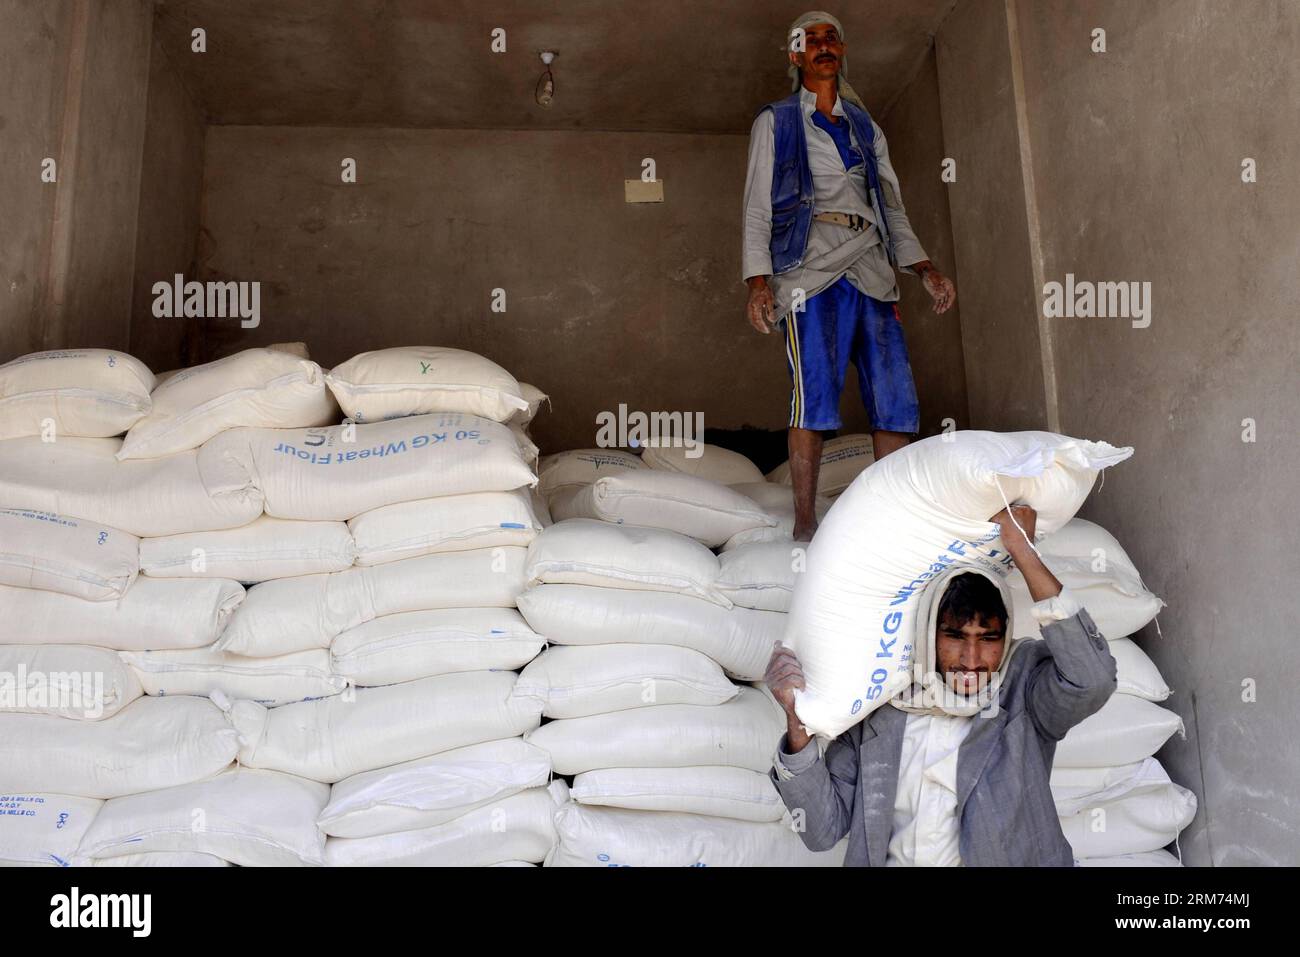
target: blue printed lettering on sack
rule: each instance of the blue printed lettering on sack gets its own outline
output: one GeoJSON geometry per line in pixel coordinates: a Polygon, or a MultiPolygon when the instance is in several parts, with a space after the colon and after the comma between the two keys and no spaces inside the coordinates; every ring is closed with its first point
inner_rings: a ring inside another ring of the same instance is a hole
{"type": "MultiPolygon", "coordinates": [[[[451,432],[420,434],[406,440],[400,440],[377,445],[369,448],[318,452],[286,443],[278,443],[271,451],[313,465],[341,464],[404,454],[413,449],[418,449],[450,443],[473,441],[483,445],[490,439],[480,441],[481,433],[477,430],[470,429],[451,432]]],[[[311,433],[305,441],[305,445],[317,447],[327,444],[329,437],[320,433],[311,433]]]]}

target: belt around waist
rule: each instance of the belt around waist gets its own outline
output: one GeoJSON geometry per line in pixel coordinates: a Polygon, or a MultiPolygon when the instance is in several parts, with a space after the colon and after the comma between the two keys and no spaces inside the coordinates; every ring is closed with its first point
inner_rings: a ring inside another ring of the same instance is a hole
{"type": "Polygon", "coordinates": [[[838,212],[822,212],[814,215],[813,219],[818,221],[827,222],[849,227],[855,231],[861,231],[871,224],[871,220],[864,216],[857,214],[838,212]]]}

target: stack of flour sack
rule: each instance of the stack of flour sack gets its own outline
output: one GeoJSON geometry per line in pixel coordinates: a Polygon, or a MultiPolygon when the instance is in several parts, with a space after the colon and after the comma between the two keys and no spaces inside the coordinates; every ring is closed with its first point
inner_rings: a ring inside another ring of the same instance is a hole
{"type": "Polygon", "coordinates": [[[128,354],[94,349],[39,353],[0,366],[0,863],[68,865],[485,864],[541,862],[555,845],[554,810],[568,799],[544,751],[522,739],[542,720],[540,703],[513,695],[516,674],[545,644],[516,611],[529,544],[548,520],[534,493],[536,451],[525,428],[544,397],[481,356],[440,348],[393,349],[360,355],[326,373],[296,344],[248,351],[158,378],[128,354]]]}
{"type": "MultiPolygon", "coordinates": [[[[758,683],[775,641],[784,637],[791,597],[808,555],[791,539],[793,513],[788,465],[765,476],[746,458],[716,446],[650,446],[639,455],[617,450],[583,450],[544,457],[538,474],[554,523],[530,547],[527,590],[518,600],[525,619],[551,646],[523,670],[514,694],[539,700],[546,722],[525,738],[550,753],[556,774],[572,776],[571,801],[557,813],[558,846],[549,860],[567,864],[839,864],[845,846],[814,854],[790,839],[792,823],[765,774],[784,724],[783,713],[758,683]]],[[[1037,544],[1048,566],[1091,613],[1117,661],[1119,689],[1101,711],[1071,731],[1058,747],[1051,783],[1064,832],[1082,865],[1177,866],[1178,859],[1166,850],[1197,810],[1193,793],[1173,783],[1153,755],[1182,725],[1179,715],[1157,704],[1171,694],[1153,663],[1129,637],[1153,621],[1163,603],[1146,589],[1129,556],[1112,536],[1094,523],[1074,518],[1037,544]]],[[[869,436],[844,436],[826,443],[815,508],[821,517],[872,461],[869,436]]],[[[1024,579],[1013,569],[1009,575],[1018,640],[1039,639],[1024,579]]]]}

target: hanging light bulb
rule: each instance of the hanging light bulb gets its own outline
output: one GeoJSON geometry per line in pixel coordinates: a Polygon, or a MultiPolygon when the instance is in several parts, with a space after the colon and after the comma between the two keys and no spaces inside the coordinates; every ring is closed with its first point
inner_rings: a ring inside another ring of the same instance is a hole
{"type": "Polygon", "coordinates": [[[535,98],[537,103],[544,107],[550,107],[554,97],[555,89],[554,78],[550,69],[550,65],[557,54],[551,51],[544,51],[540,53],[540,57],[546,68],[535,89],[535,98]]]}

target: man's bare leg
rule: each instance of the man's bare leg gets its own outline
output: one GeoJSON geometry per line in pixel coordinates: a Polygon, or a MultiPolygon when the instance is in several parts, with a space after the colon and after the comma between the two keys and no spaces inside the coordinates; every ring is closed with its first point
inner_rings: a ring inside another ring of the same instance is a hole
{"type": "Polygon", "coordinates": [[[910,442],[910,436],[906,433],[878,430],[874,430],[872,434],[873,450],[873,459],[878,461],[887,455],[904,447],[910,442]]]}
{"type": "Polygon", "coordinates": [[[794,541],[810,542],[818,527],[815,511],[815,500],[823,441],[820,431],[797,428],[790,428],[788,432],[788,446],[795,511],[794,541]]]}

